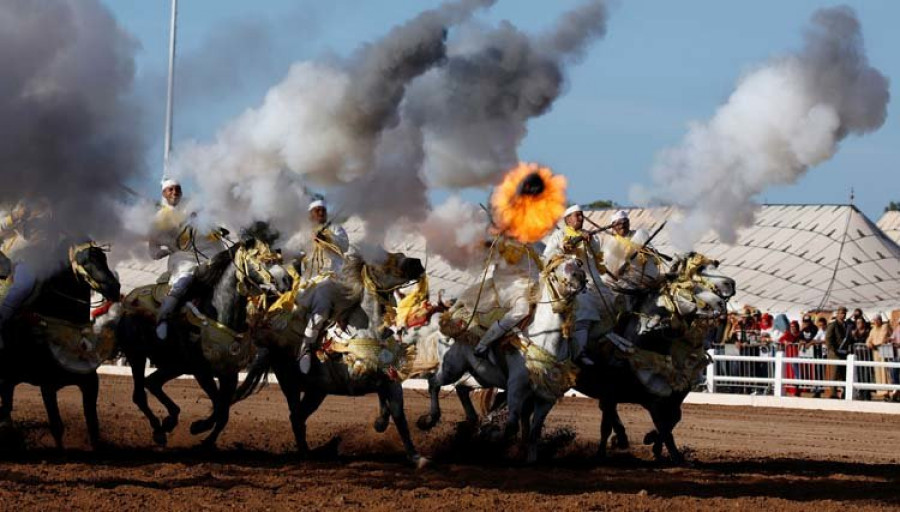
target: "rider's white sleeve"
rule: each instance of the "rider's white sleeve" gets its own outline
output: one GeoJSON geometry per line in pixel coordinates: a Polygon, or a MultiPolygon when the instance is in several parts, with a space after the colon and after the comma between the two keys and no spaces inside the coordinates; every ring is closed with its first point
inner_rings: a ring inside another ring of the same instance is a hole
{"type": "Polygon", "coordinates": [[[563,231],[560,229],[556,229],[548,238],[546,241],[546,246],[542,255],[542,259],[546,262],[560,253],[562,249],[563,231]]]}
{"type": "Polygon", "coordinates": [[[512,329],[528,316],[530,309],[530,303],[527,297],[521,297],[513,301],[509,310],[498,323],[506,330],[512,329]]]}

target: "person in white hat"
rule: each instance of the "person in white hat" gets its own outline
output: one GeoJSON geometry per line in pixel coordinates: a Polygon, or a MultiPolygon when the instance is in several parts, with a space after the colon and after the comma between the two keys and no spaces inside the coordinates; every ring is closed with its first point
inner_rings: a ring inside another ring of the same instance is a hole
{"type": "Polygon", "coordinates": [[[156,334],[161,341],[168,337],[168,319],[179,308],[198,267],[223,249],[220,232],[211,232],[205,235],[199,235],[192,224],[197,215],[185,213],[182,203],[182,186],[176,179],[166,178],[161,183],[161,200],[156,214],[148,243],[149,255],[156,260],[167,258],[168,282],[170,289],[158,312],[156,334]]]}
{"type": "Polygon", "coordinates": [[[598,233],[583,230],[584,214],[582,207],[576,204],[571,206],[564,212],[563,225],[557,228],[547,240],[543,257],[545,264],[554,258],[564,254],[575,255],[581,262],[589,277],[585,291],[576,297],[575,326],[573,337],[579,350],[575,359],[584,365],[590,365],[594,363],[583,353],[593,329],[595,337],[612,326],[618,313],[618,308],[615,296],[604,283],[602,279],[608,273],[603,260],[602,244],[598,233]]]}
{"type": "Polygon", "coordinates": [[[643,290],[655,285],[660,275],[658,263],[653,255],[652,246],[648,245],[650,234],[644,229],[632,230],[628,213],[624,210],[618,210],[613,215],[610,223],[612,235],[604,238],[602,245],[604,260],[609,272],[605,279],[614,290],[643,290]]]}
{"type": "MultiPolygon", "coordinates": [[[[304,244],[301,270],[303,282],[308,283],[319,281],[341,270],[344,260],[344,256],[350,247],[349,238],[343,227],[328,220],[327,203],[322,199],[314,199],[308,206],[309,219],[311,223],[311,234],[304,244]]],[[[313,348],[317,342],[322,329],[325,327],[326,319],[320,315],[311,315],[306,328],[298,359],[299,367],[302,373],[307,374],[311,368],[313,348]]]]}

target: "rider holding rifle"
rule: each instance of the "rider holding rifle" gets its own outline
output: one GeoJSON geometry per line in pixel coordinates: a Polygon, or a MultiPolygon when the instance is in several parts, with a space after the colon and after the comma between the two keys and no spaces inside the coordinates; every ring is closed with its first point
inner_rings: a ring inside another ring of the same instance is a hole
{"type": "Polygon", "coordinates": [[[607,287],[602,285],[604,276],[616,280],[609,272],[604,263],[603,244],[598,236],[605,228],[592,231],[583,229],[586,218],[580,205],[572,205],[564,213],[564,224],[550,235],[543,256],[545,264],[561,254],[575,255],[581,262],[585,271],[588,275],[587,286],[584,292],[576,296],[574,338],[579,352],[574,359],[586,366],[594,363],[584,354],[591,328],[606,318],[614,317],[616,311],[614,295],[610,293],[607,287]]]}

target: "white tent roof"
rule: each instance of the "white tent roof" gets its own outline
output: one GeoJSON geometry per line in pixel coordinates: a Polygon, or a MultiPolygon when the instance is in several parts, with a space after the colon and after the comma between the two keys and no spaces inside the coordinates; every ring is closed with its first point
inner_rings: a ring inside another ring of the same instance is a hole
{"type": "MultiPolygon", "coordinates": [[[[749,304],[769,312],[798,314],[815,308],[832,309],[842,306],[888,311],[900,307],[900,248],[854,206],[844,205],[767,205],[760,208],[753,226],[740,231],[736,245],[730,246],[722,243],[710,233],[697,244],[697,250],[722,262],[721,271],[736,280],[738,292],[732,303],[737,306],[749,304]]],[[[671,208],[629,209],[633,229],[641,227],[652,231],[663,220],[676,217],[678,212],[671,208]]],[[[652,243],[663,252],[673,252],[665,228],[652,243]]],[[[599,224],[607,224],[613,210],[602,210],[590,213],[590,218],[599,224]]]]}
{"type": "Polygon", "coordinates": [[[890,238],[895,242],[900,243],[900,211],[886,211],[878,221],[877,226],[890,238]]]}

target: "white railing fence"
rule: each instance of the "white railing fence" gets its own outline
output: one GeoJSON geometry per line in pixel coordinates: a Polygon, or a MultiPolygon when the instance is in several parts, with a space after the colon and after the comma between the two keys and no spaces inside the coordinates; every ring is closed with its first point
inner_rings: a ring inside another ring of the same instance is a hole
{"type": "Polygon", "coordinates": [[[740,347],[737,353],[725,353],[721,347],[708,350],[711,361],[706,370],[705,391],[712,393],[730,393],[761,394],[782,397],[789,393],[799,397],[803,390],[818,396],[827,391],[832,396],[836,389],[841,389],[843,399],[849,401],[871,398],[873,392],[900,392],[899,378],[900,364],[892,357],[877,361],[873,360],[872,351],[864,346],[856,346],[845,359],[827,359],[820,357],[800,357],[802,351],[793,346],[756,345],[740,347]]]}

